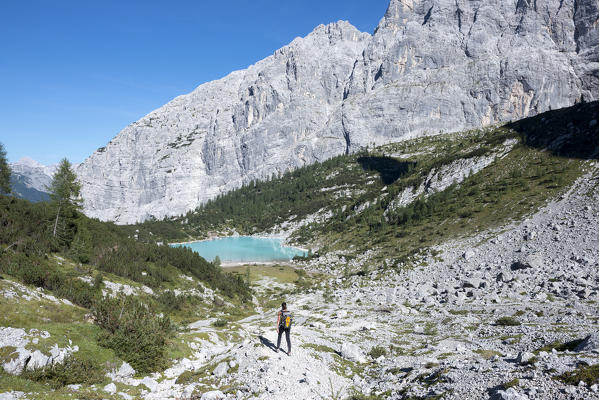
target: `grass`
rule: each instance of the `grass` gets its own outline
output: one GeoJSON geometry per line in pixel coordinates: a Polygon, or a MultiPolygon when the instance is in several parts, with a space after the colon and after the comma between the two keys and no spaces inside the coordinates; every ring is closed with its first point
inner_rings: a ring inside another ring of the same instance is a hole
{"type": "Polygon", "coordinates": [[[495,356],[501,357],[504,356],[500,352],[492,350],[485,350],[479,349],[481,350],[474,350],[474,352],[478,354],[483,358],[487,360],[488,360],[495,356]]]}
{"type": "Polygon", "coordinates": [[[569,351],[574,351],[583,341],[583,339],[578,339],[563,343],[559,342],[554,342],[543,346],[535,351],[537,354],[542,351],[547,352],[552,352],[555,348],[555,350],[560,352],[569,351]]]}
{"type": "Polygon", "coordinates": [[[254,265],[250,266],[225,267],[226,271],[245,278],[249,267],[250,272],[250,281],[254,283],[265,278],[273,279],[280,284],[294,284],[300,277],[300,273],[294,268],[286,265],[282,266],[278,265],[273,266],[259,265],[254,265]]]}
{"type": "Polygon", "coordinates": [[[520,382],[518,378],[516,378],[512,380],[505,383],[501,385],[503,390],[506,390],[513,387],[518,387],[520,384],[520,382]]]}
{"type": "Polygon", "coordinates": [[[579,367],[573,371],[564,373],[556,378],[567,384],[572,385],[578,385],[582,381],[588,386],[594,385],[599,383],[599,364],[589,366],[587,365],[579,367]]]}
{"type": "Polygon", "coordinates": [[[325,353],[338,354],[338,352],[332,348],[328,346],[324,345],[318,345],[311,343],[305,343],[301,345],[301,347],[314,350],[319,353],[325,353]]]}

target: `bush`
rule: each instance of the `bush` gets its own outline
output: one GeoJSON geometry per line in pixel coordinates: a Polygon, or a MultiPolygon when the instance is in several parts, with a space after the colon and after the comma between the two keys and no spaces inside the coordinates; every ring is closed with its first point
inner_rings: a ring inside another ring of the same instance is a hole
{"type": "Polygon", "coordinates": [[[378,359],[379,357],[384,356],[387,354],[386,349],[380,346],[376,346],[372,348],[368,354],[374,359],[378,359]]]}
{"type": "Polygon", "coordinates": [[[148,373],[163,369],[167,364],[165,354],[166,340],[172,329],[169,318],[156,316],[155,312],[135,298],[121,296],[113,299],[103,299],[95,303],[92,310],[97,325],[105,330],[97,340],[103,346],[113,349],[118,356],[128,362],[137,371],[141,373],[148,373]]]}
{"type": "Polygon", "coordinates": [[[516,319],[517,318],[512,317],[501,317],[495,321],[495,325],[500,326],[518,326],[522,324],[516,319]]]}
{"type": "Polygon", "coordinates": [[[582,381],[589,387],[596,384],[599,384],[599,364],[595,365],[589,366],[583,366],[579,367],[573,371],[564,373],[557,378],[567,384],[576,386],[582,381]]]}
{"type": "Polygon", "coordinates": [[[18,279],[27,284],[46,289],[54,292],[59,297],[65,298],[78,305],[89,309],[99,294],[99,288],[95,288],[84,282],[78,279],[70,277],[60,271],[41,257],[37,256],[28,256],[22,253],[11,254],[5,253],[0,259],[0,272],[8,274],[18,279]]]}
{"type": "Polygon", "coordinates": [[[217,319],[216,321],[212,323],[213,326],[219,328],[223,328],[227,326],[228,323],[229,322],[223,319],[217,319]]]}
{"type": "Polygon", "coordinates": [[[73,384],[82,384],[91,385],[101,383],[105,380],[103,368],[95,361],[87,359],[82,359],[75,356],[71,356],[66,358],[63,364],[56,364],[46,368],[32,371],[26,371],[20,376],[30,380],[47,384],[56,389],[65,386],[73,384]]]}

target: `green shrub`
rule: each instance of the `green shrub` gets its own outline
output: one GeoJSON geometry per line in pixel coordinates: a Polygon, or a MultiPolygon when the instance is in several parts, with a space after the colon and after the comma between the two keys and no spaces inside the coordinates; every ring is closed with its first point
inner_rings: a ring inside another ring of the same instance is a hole
{"type": "Polygon", "coordinates": [[[228,322],[227,320],[221,319],[217,319],[216,321],[212,323],[212,326],[219,328],[223,328],[227,326],[228,322]]]}
{"type": "Polygon", "coordinates": [[[588,366],[581,366],[573,371],[564,373],[558,377],[558,379],[569,385],[578,385],[582,380],[587,386],[591,386],[595,384],[599,384],[599,364],[588,366]]]}
{"type": "Polygon", "coordinates": [[[105,380],[103,368],[97,362],[92,360],[79,358],[75,356],[66,357],[64,364],[55,364],[47,368],[31,371],[26,371],[20,376],[23,378],[47,384],[54,388],[59,388],[67,385],[76,384],[82,384],[91,385],[101,383],[105,380]]]}
{"type": "Polygon", "coordinates": [[[374,359],[377,359],[382,356],[385,356],[387,353],[386,349],[380,346],[374,346],[369,352],[368,354],[374,359]]]}
{"type": "Polygon", "coordinates": [[[121,296],[113,299],[103,299],[95,303],[92,310],[97,325],[106,330],[99,336],[98,341],[101,345],[113,349],[118,356],[128,362],[137,371],[141,373],[148,373],[163,369],[167,364],[165,353],[166,340],[172,329],[169,318],[156,316],[154,311],[134,297],[121,296]]]}
{"type": "Polygon", "coordinates": [[[495,325],[500,326],[518,326],[522,324],[516,319],[517,318],[512,317],[501,317],[495,321],[495,325]]]}
{"type": "Polygon", "coordinates": [[[512,380],[501,385],[504,391],[510,388],[519,386],[520,384],[520,382],[518,378],[516,378],[512,380]]]}
{"type": "Polygon", "coordinates": [[[186,300],[186,296],[181,295],[177,296],[174,292],[166,290],[155,298],[157,301],[164,306],[167,311],[181,310],[182,307],[186,300]]]}

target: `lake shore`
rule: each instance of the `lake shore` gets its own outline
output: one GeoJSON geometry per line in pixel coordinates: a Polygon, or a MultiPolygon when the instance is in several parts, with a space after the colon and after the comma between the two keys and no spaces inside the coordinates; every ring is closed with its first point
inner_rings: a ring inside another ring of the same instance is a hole
{"type": "Polygon", "coordinates": [[[212,236],[208,238],[204,239],[188,241],[184,242],[176,242],[168,243],[169,246],[182,246],[190,244],[204,242],[213,241],[221,239],[232,238],[246,237],[250,238],[267,239],[277,239],[281,240],[285,247],[293,248],[307,253],[311,250],[288,244],[286,241],[288,238],[281,236],[255,235],[232,235],[230,236],[212,236]]]}
{"type": "Polygon", "coordinates": [[[249,267],[254,266],[266,266],[270,267],[277,266],[284,266],[293,267],[295,263],[288,261],[282,261],[276,262],[278,261],[268,262],[260,262],[222,262],[221,265],[222,268],[233,268],[247,266],[249,267]]]}

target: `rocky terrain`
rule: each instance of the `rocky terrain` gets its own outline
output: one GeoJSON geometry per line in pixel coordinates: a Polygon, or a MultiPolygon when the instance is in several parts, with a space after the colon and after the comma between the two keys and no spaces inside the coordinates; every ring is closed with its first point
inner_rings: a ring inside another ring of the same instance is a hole
{"type": "Polygon", "coordinates": [[[362,33],[345,21],[317,28],[305,38],[299,38],[246,70],[234,72],[221,80],[202,85],[190,94],[181,96],[126,128],[104,147],[100,148],[79,167],[86,214],[124,224],[182,214],[221,194],[256,179],[262,179],[308,164],[368,146],[400,141],[411,137],[454,131],[512,120],[598,98],[599,8],[595,0],[553,0],[537,1],[391,0],[388,10],[373,35],[362,33]]]}

